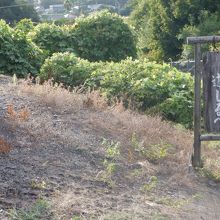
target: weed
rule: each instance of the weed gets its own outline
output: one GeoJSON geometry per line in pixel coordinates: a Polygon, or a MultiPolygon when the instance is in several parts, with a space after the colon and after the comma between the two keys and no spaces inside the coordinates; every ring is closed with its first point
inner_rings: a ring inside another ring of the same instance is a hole
{"type": "Polygon", "coordinates": [[[42,190],[46,188],[46,184],[47,185],[45,181],[43,180],[42,180],[35,179],[31,181],[31,185],[32,189],[38,189],[42,190]]]}
{"type": "Polygon", "coordinates": [[[143,175],[143,169],[135,169],[129,174],[134,178],[136,178],[143,175]]]}
{"type": "Polygon", "coordinates": [[[104,146],[105,150],[105,154],[106,158],[103,162],[104,168],[105,168],[101,175],[102,179],[103,180],[110,185],[114,185],[114,183],[112,179],[113,174],[115,173],[117,169],[117,165],[116,162],[120,155],[120,146],[119,142],[109,141],[105,139],[103,139],[102,145],[104,146]]]}
{"type": "Polygon", "coordinates": [[[153,162],[156,162],[160,160],[161,159],[165,158],[168,154],[168,150],[170,147],[170,145],[162,142],[158,144],[152,144],[148,146],[144,146],[144,142],[139,142],[135,133],[133,133],[131,139],[131,144],[134,149],[149,160],[153,162]]]}
{"type": "Polygon", "coordinates": [[[119,142],[109,141],[105,139],[103,139],[102,144],[105,148],[106,152],[106,155],[107,157],[113,159],[111,160],[116,160],[119,155],[120,157],[120,144],[119,142]]]}
{"type": "Polygon", "coordinates": [[[158,180],[156,176],[152,176],[149,181],[149,182],[145,184],[141,187],[141,191],[146,193],[150,192],[156,188],[158,183],[158,180]]]}
{"type": "Polygon", "coordinates": [[[44,200],[42,199],[38,199],[30,208],[26,210],[22,209],[13,209],[8,212],[9,217],[13,220],[43,220],[47,218],[50,214],[49,207],[48,203],[44,200]]]}
{"type": "Polygon", "coordinates": [[[83,218],[76,216],[74,216],[70,219],[73,220],[83,220],[83,218]]]}

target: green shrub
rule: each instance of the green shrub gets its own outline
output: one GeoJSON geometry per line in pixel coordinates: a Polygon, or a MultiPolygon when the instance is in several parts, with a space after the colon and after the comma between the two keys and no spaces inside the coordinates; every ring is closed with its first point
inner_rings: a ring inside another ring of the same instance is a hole
{"type": "Polygon", "coordinates": [[[68,29],[64,28],[63,28],[52,23],[53,24],[47,23],[41,23],[36,26],[33,31],[29,33],[29,35],[33,42],[35,42],[40,48],[44,50],[45,54],[48,56],[52,55],[54,53],[58,52],[73,51],[73,49],[70,44],[69,39],[68,29]]]}
{"type": "Polygon", "coordinates": [[[0,72],[11,75],[15,74],[20,77],[24,77],[29,73],[33,74],[33,75],[37,73],[41,65],[43,57],[42,51],[26,36],[25,32],[19,30],[15,30],[8,26],[4,20],[0,20],[0,72]]]}
{"type": "Polygon", "coordinates": [[[32,19],[26,19],[26,18],[21,20],[16,24],[15,29],[19,30],[27,34],[28,33],[34,29],[34,23],[30,20],[32,19]]]}
{"type": "Polygon", "coordinates": [[[180,72],[166,64],[157,64],[153,62],[149,62],[146,60],[138,60],[132,61],[130,58],[119,63],[114,63],[112,62],[105,65],[105,68],[95,70],[87,81],[87,85],[96,88],[101,87],[102,90],[108,98],[117,97],[123,99],[125,104],[129,101],[135,103],[136,107],[141,110],[144,111],[151,109],[151,111],[159,113],[165,117],[179,123],[182,123],[187,126],[190,126],[192,115],[192,103],[193,91],[192,93],[193,80],[190,74],[180,72]]]}
{"type": "Polygon", "coordinates": [[[81,58],[87,59],[90,61],[119,61],[124,59],[127,57],[136,57],[136,48],[134,35],[128,25],[124,23],[123,19],[119,16],[106,11],[103,11],[92,14],[85,18],[83,17],[76,19],[75,27],[70,32],[71,37],[76,42],[74,43],[76,52],[81,58]]]}
{"type": "Polygon", "coordinates": [[[174,93],[171,97],[167,99],[158,106],[159,108],[159,112],[162,112],[163,116],[169,120],[177,122],[182,124],[186,127],[188,128],[192,128],[193,124],[193,93],[191,89],[187,91],[178,91],[174,93]]]}
{"type": "Polygon", "coordinates": [[[84,83],[84,82],[90,75],[90,73],[103,64],[99,63],[90,63],[89,61],[81,59],[75,56],[73,53],[66,52],[64,53],[54,53],[52,57],[46,59],[42,67],[40,73],[39,77],[40,75],[41,80],[48,80],[49,78],[53,78],[55,82],[62,83],[65,85],[72,86],[77,86],[84,83]]]}
{"type": "Polygon", "coordinates": [[[126,107],[130,103],[134,103],[136,108],[142,111],[161,114],[165,118],[184,125],[188,127],[192,126],[192,100],[193,94],[192,90],[193,84],[193,79],[190,74],[180,72],[166,64],[161,65],[154,62],[149,62],[146,60],[134,60],[130,59],[124,60],[119,63],[109,62],[94,62],[94,63],[78,58],[72,53],[65,52],[67,53],[55,53],[52,57],[47,59],[41,69],[40,76],[43,81],[53,77],[56,82],[62,83],[68,86],[77,86],[86,82],[85,85],[96,89],[100,89],[110,100],[116,97],[123,100],[126,107]]]}

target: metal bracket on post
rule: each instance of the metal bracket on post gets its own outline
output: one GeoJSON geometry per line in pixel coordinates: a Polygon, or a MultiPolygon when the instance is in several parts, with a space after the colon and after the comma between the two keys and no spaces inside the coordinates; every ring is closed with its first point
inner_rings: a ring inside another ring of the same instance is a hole
{"type": "Polygon", "coordinates": [[[191,44],[195,46],[195,71],[194,78],[195,76],[194,97],[194,140],[192,160],[192,165],[195,167],[200,167],[202,166],[201,155],[201,141],[205,141],[220,140],[220,136],[206,135],[201,135],[201,82],[202,78],[201,59],[201,44],[207,43],[220,42],[220,36],[203,36],[199,37],[188,37],[187,40],[187,44],[191,44]]]}

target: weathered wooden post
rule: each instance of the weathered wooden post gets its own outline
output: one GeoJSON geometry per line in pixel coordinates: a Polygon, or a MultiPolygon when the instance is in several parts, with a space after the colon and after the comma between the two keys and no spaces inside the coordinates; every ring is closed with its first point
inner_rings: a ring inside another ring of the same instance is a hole
{"type": "Polygon", "coordinates": [[[195,80],[194,91],[195,94],[194,97],[194,151],[192,157],[192,163],[194,167],[202,167],[201,156],[201,141],[220,140],[220,136],[211,134],[212,135],[201,135],[201,81],[203,78],[204,106],[204,113],[205,127],[207,132],[211,132],[213,133],[220,132],[220,52],[208,52],[204,60],[204,68],[201,67],[201,44],[208,43],[213,43],[220,42],[220,36],[203,36],[201,37],[187,37],[187,43],[195,45],[195,72],[194,76],[195,80]]]}

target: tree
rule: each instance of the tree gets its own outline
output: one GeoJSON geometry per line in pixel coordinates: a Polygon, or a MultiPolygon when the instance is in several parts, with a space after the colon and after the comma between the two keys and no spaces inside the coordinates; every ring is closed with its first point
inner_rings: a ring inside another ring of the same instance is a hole
{"type": "MultiPolygon", "coordinates": [[[[218,35],[220,30],[220,19],[218,15],[218,13],[212,13],[205,11],[203,11],[199,18],[199,24],[197,25],[185,25],[182,30],[178,37],[183,40],[184,39],[189,36],[199,36],[214,35],[218,35]]],[[[194,51],[192,46],[184,43],[183,46],[183,50],[182,55],[181,55],[183,59],[193,59],[194,57],[194,51]]],[[[213,47],[213,45],[205,44],[203,45],[201,45],[202,51],[206,51],[213,47]]],[[[218,46],[220,45],[215,45],[218,46]]]]}
{"type": "Polygon", "coordinates": [[[90,61],[119,61],[128,57],[136,57],[136,43],[135,38],[132,31],[128,25],[124,21],[121,16],[115,15],[105,10],[103,11],[92,14],[85,18],[77,18],[75,27],[70,32],[73,40],[74,38],[75,52],[82,58],[87,59],[90,61]]]}
{"type": "Polygon", "coordinates": [[[27,1],[21,0],[1,0],[0,3],[0,19],[4,19],[5,20],[9,23],[13,23],[16,21],[18,21],[24,18],[29,18],[33,21],[39,21],[39,17],[32,4],[31,6],[27,1]]]}
{"type": "Polygon", "coordinates": [[[159,61],[163,60],[168,61],[170,58],[175,59],[179,59],[182,49],[183,39],[179,38],[178,37],[182,30],[185,25],[198,25],[200,21],[199,20],[200,15],[205,11],[212,13],[219,12],[220,6],[220,2],[217,0],[144,0],[136,1],[138,0],[133,0],[133,10],[131,16],[131,21],[135,28],[139,34],[139,41],[140,49],[143,54],[151,59],[157,60],[159,61]]]}

